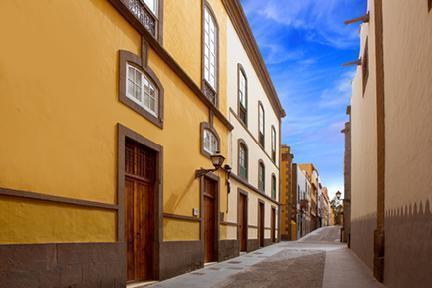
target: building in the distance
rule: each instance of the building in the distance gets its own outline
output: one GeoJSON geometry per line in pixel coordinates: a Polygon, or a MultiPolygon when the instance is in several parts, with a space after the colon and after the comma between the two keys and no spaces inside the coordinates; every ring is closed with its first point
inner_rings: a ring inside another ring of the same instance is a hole
{"type": "Polygon", "coordinates": [[[312,189],[310,195],[310,228],[312,231],[319,227],[318,208],[318,201],[319,179],[319,175],[318,171],[312,163],[307,163],[303,164],[298,164],[298,166],[306,175],[309,179],[311,186],[312,184],[312,189]]]}
{"type": "Polygon", "coordinates": [[[321,226],[329,226],[330,224],[329,218],[330,216],[330,202],[328,194],[328,190],[326,186],[322,187],[320,201],[321,205],[320,206],[321,208],[320,213],[322,221],[321,226]]]}
{"type": "Polygon", "coordinates": [[[290,147],[286,145],[281,145],[281,167],[280,171],[281,187],[281,202],[280,200],[281,208],[281,240],[296,240],[297,238],[296,231],[297,219],[296,217],[297,213],[296,209],[297,199],[297,191],[296,187],[297,177],[297,165],[293,164],[293,160],[294,156],[292,152],[290,147]]]}
{"type": "Polygon", "coordinates": [[[312,187],[309,175],[304,171],[299,168],[297,164],[294,164],[295,168],[296,174],[297,198],[297,238],[300,238],[311,232],[311,196],[312,187]]]}

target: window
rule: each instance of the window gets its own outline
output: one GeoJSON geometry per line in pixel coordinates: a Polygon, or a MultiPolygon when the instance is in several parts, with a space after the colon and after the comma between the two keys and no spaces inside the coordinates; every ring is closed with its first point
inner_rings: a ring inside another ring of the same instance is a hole
{"type": "Polygon", "coordinates": [[[153,124],[163,129],[163,123],[164,91],[163,87],[156,75],[148,65],[143,65],[143,58],[126,50],[120,50],[119,53],[120,60],[119,79],[119,101],[145,118],[153,124]]]}
{"type": "Polygon", "coordinates": [[[366,38],[366,42],[363,54],[362,61],[362,77],[363,95],[364,95],[368,79],[369,74],[369,70],[368,53],[368,41],[366,38]]]}
{"type": "Polygon", "coordinates": [[[157,8],[158,0],[144,0],[144,2],[151,12],[152,12],[156,17],[158,13],[157,12],[158,6],[157,8]]]}
{"type": "Polygon", "coordinates": [[[272,193],[271,195],[272,199],[276,199],[277,188],[277,184],[276,177],[273,173],[272,178],[272,193]]]}
{"type": "Polygon", "coordinates": [[[276,140],[276,131],[273,125],[272,127],[271,133],[272,147],[272,158],[273,162],[276,162],[276,150],[277,152],[276,145],[277,147],[276,140]]]}
{"type": "Polygon", "coordinates": [[[264,109],[262,103],[259,103],[258,115],[258,119],[259,123],[258,122],[259,128],[259,143],[264,149],[265,141],[265,122],[264,109]]]}
{"type": "Polygon", "coordinates": [[[139,105],[152,115],[158,118],[158,91],[154,84],[152,83],[144,73],[135,67],[127,63],[127,85],[126,96],[133,101],[139,105]]]}
{"type": "Polygon", "coordinates": [[[247,125],[247,80],[246,75],[243,68],[242,68],[240,64],[238,66],[238,106],[239,106],[238,110],[238,114],[240,119],[243,123],[243,124],[247,125]]]}
{"type": "Polygon", "coordinates": [[[212,12],[206,4],[204,7],[203,27],[204,31],[203,36],[204,36],[203,51],[203,92],[208,99],[215,105],[217,105],[217,98],[216,94],[217,88],[217,69],[218,61],[217,57],[218,41],[217,37],[218,33],[218,30],[215,18],[212,12]]]}
{"type": "Polygon", "coordinates": [[[203,121],[200,125],[200,130],[201,154],[207,157],[209,157],[219,152],[220,148],[220,139],[217,132],[215,128],[208,123],[203,121]]]}
{"type": "Polygon", "coordinates": [[[245,179],[248,179],[248,149],[245,143],[241,140],[239,140],[238,162],[238,172],[239,176],[245,179]]]}
{"type": "Polygon", "coordinates": [[[263,192],[265,191],[265,168],[264,163],[260,159],[258,170],[258,189],[263,192]]]}
{"type": "Polygon", "coordinates": [[[204,129],[203,142],[203,149],[208,153],[211,155],[213,155],[217,153],[219,149],[218,148],[218,140],[216,136],[210,130],[206,129],[204,129]]]}

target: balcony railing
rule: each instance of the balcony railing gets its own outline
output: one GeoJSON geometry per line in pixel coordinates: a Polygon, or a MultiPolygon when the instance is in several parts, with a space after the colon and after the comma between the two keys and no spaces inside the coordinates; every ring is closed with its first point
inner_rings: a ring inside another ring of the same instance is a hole
{"type": "Polygon", "coordinates": [[[121,0],[122,2],[129,10],[135,17],[144,27],[144,28],[156,38],[156,30],[157,20],[153,14],[152,14],[141,0],[121,0]]]}

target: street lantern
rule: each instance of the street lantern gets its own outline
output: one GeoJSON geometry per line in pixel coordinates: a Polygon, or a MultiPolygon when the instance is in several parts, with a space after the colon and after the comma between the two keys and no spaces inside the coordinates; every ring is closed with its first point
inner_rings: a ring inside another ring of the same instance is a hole
{"type": "Polygon", "coordinates": [[[231,170],[231,167],[227,164],[226,164],[222,167],[224,160],[225,162],[225,157],[219,153],[219,151],[216,152],[216,153],[210,156],[210,159],[214,168],[212,169],[207,169],[201,168],[197,170],[196,169],[195,178],[198,178],[203,176],[211,172],[214,172],[220,169],[224,170],[226,172],[228,180],[227,180],[228,182],[231,170]]]}

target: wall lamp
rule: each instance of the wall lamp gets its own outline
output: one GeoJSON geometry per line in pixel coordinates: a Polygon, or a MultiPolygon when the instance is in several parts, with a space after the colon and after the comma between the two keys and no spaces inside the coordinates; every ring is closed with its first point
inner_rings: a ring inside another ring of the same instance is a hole
{"type": "Polygon", "coordinates": [[[207,169],[201,168],[195,172],[195,178],[199,178],[211,172],[214,172],[220,169],[224,170],[226,172],[227,176],[227,180],[228,182],[231,171],[231,167],[227,164],[226,164],[222,167],[225,157],[219,153],[219,151],[216,152],[216,153],[210,156],[210,159],[214,167],[213,169],[207,169]]]}

